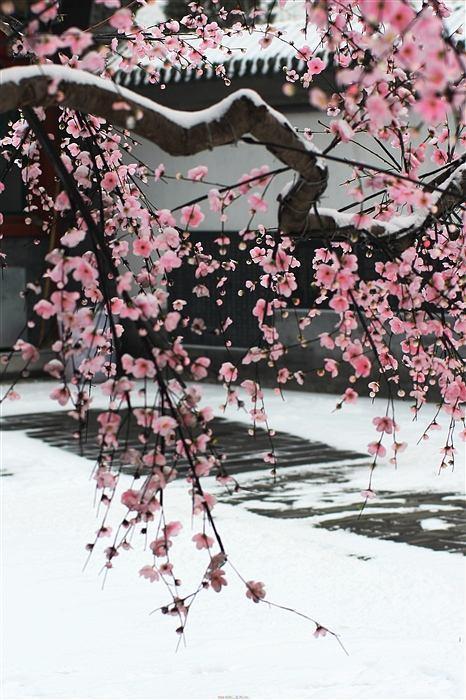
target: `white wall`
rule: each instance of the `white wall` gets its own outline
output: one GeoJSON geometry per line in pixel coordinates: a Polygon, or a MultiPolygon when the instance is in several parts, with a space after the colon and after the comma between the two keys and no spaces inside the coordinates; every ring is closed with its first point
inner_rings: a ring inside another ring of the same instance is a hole
{"type": "MultiPolygon", "coordinates": [[[[186,175],[188,169],[200,164],[207,165],[209,169],[207,180],[222,185],[234,185],[242,175],[249,172],[252,168],[267,164],[271,169],[280,168],[283,164],[271,155],[265,148],[244,144],[221,147],[211,151],[206,151],[190,157],[171,157],[149,142],[143,142],[135,151],[136,155],[153,168],[164,162],[167,174],[174,175],[178,172],[186,175]]],[[[166,183],[151,181],[148,186],[147,193],[152,204],[158,208],[173,208],[209,191],[213,185],[170,180],[166,183]]],[[[350,202],[341,183],[351,174],[351,168],[344,165],[328,162],[329,174],[329,185],[320,202],[322,206],[337,208],[350,202]]],[[[276,177],[268,189],[266,198],[269,204],[268,213],[257,214],[254,221],[269,227],[277,226],[277,196],[284,186],[294,175],[290,172],[276,177]]],[[[329,121],[326,117],[310,109],[309,112],[297,112],[286,115],[292,124],[300,129],[308,128],[316,132],[324,130],[317,120],[329,121]]],[[[244,197],[228,209],[228,221],[225,225],[225,230],[239,230],[247,225],[249,217],[244,197]]],[[[372,163],[375,159],[353,144],[341,144],[331,154],[372,163]]],[[[219,230],[218,214],[211,213],[206,202],[200,205],[206,218],[200,227],[204,230],[219,230]]],[[[316,133],[314,139],[316,145],[322,148],[330,142],[330,135],[316,133]]]]}

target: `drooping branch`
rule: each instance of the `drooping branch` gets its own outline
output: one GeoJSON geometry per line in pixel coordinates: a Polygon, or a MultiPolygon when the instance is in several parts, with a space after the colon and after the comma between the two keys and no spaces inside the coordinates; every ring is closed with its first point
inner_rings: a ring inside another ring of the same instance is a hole
{"type": "Polygon", "coordinates": [[[285,234],[299,234],[305,224],[309,210],[325,190],[327,182],[327,168],[319,161],[317,149],[299,136],[288,121],[251,90],[239,90],[210,108],[195,112],[186,112],[166,108],[134,92],[91,74],[64,66],[48,65],[9,68],[0,71],[0,113],[26,107],[45,107],[59,105],[98,116],[119,127],[130,129],[138,135],[149,140],[171,155],[178,156],[192,155],[205,150],[237,142],[244,134],[252,134],[255,138],[274,144],[266,148],[299,176],[280,207],[279,226],[285,234]]]}

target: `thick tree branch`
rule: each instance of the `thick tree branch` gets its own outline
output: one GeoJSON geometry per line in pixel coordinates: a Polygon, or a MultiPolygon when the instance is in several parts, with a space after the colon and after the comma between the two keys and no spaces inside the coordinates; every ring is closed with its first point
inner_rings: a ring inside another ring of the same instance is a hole
{"type": "Polygon", "coordinates": [[[163,151],[176,156],[193,155],[204,150],[238,142],[247,133],[263,143],[268,150],[288,167],[296,171],[297,177],[280,196],[279,227],[285,234],[314,238],[366,236],[371,239],[380,239],[402,250],[410,245],[429,224],[447,215],[466,200],[466,167],[463,163],[441,183],[435,182],[435,206],[429,210],[407,216],[394,217],[390,222],[377,221],[367,229],[357,228],[349,215],[330,209],[317,209],[316,204],[327,185],[327,170],[320,160],[317,149],[299,136],[287,120],[263,101],[253,90],[239,90],[210,108],[195,112],[178,111],[164,107],[132,91],[88,73],[64,66],[48,65],[34,65],[0,70],[0,113],[24,107],[45,107],[57,104],[104,118],[111,124],[128,129],[159,146],[163,151]]]}
{"type": "MultiPolygon", "coordinates": [[[[325,208],[317,208],[309,213],[306,225],[302,234],[306,238],[332,238],[332,240],[350,240],[354,238],[364,238],[371,243],[379,243],[384,246],[389,246],[394,253],[401,252],[414,243],[430,225],[443,219],[466,201],[466,164],[462,163],[442,184],[443,192],[435,192],[434,203],[430,208],[409,215],[393,217],[389,222],[375,221],[372,225],[365,227],[357,227],[354,221],[354,214],[342,213],[335,209],[325,208]]],[[[450,232],[450,238],[454,239],[455,235],[450,232]]]]}
{"type": "Polygon", "coordinates": [[[180,156],[192,155],[207,149],[234,143],[247,133],[258,139],[274,144],[267,147],[270,152],[299,175],[289,190],[280,207],[279,226],[285,234],[299,234],[305,224],[309,210],[324,191],[327,183],[327,168],[319,161],[317,149],[301,138],[285,118],[270,107],[253,90],[239,90],[212,107],[196,112],[184,112],[167,108],[107,80],[65,66],[47,65],[8,68],[0,71],[0,113],[24,107],[46,107],[56,104],[98,116],[117,126],[130,129],[138,135],[149,140],[171,155],[180,156]]]}

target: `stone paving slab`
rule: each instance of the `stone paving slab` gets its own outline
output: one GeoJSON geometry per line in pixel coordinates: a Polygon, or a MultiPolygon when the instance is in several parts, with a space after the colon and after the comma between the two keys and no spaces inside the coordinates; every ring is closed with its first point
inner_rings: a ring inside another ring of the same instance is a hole
{"type": "MultiPolygon", "coordinates": [[[[93,460],[97,458],[100,450],[96,440],[98,427],[97,416],[101,411],[92,408],[88,414],[88,421],[80,436],[76,434],[78,422],[66,412],[53,412],[37,414],[26,414],[4,417],[0,424],[2,430],[24,430],[28,436],[93,460]]],[[[215,447],[218,452],[227,454],[225,465],[228,473],[235,474],[265,470],[270,472],[270,467],[264,463],[262,455],[270,450],[270,441],[265,430],[257,428],[253,437],[248,434],[248,426],[238,421],[232,421],[221,418],[215,418],[211,423],[215,437],[215,447]]],[[[282,432],[277,431],[272,439],[278,460],[278,467],[285,468],[303,465],[350,461],[365,459],[366,455],[348,450],[340,450],[317,441],[313,442],[282,432]]],[[[119,451],[142,446],[138,436],[142,430],[131,417],[129,424],[125,424],[121,432],[126,438],[125,446],[119,451]]],[[[122,421],[129,418],[127,412],[122,412],[122,421]]]]}

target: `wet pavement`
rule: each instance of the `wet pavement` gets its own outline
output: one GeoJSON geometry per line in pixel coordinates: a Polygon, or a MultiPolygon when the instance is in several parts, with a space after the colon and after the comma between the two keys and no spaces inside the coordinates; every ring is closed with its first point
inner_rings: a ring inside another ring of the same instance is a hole
{"type": "Polygon", "coordinates": [[[376,498],[364,504],[364,500],[356,489],[350,485],[351,473],[355,467],[347,464],[336,464],[322,470],[303,469],[293,474],[282,471],[274,488],[269,480],[259,479],[251,480],[246,484],[248,491],[240,491],[225,499],[228,503],[242,503],[249,511],[268,517],[287,519],[303,519],[310,525],[331,530],[345,530],[364,536],[406,543],[440,551],[466,553],[466,517],[464,496],[447,492],[426,493],[378,491],[376,498]]]}
{"type": "MultiPolygon", "coordinates": [[[[78,422],[65,412],[52,412],[39,414],[27,414],[5,417],[0,422],[1,429],[6,431],[17,430],[25,431],[28,436],[93,460],[97,458],[100,449],[96,442],[98,425],[97,417],[101,411],[92,409],[88,412],[88,421],[80,435],[77,434],[78,422]]],[[[209,424],[212,428],[215,436],[214,447],[218,453],[227,455],[225,466],[229,474],[237,474],[266,469],[268,474],[271,468],[263,462],[263,455],[270,451],[270,440],[265,430],[257,428],[254,436],[248,435],[248,427],[243,423],[215,417],[209,424]]],[[[349,450],[340,450],[320,442],[308,440],[282,432],[277,431],[273,437],[273,443],[279,466],[288,468],[304,465],[331,463],[344,460],[350,462],[355,460],[368,459],[366,455],[349,450]]],[[[133,419],[127,422],[128,416],[126,412],[122,412],[122,425],[121,434],[126,440],[120,451],[130,448],[142,448],[139,436],[141,429],[133,419]]]]}
{"type": "MultiPolygon", "coordinates": [[[[303,519],[307,525],[332,530],[347,530],[364,536],[407,543],[431,549],[460,553],[466,553],[466,522],[464,496],[455,493],[381,492],[362,509],[363,501],[354,483],[365,483],[362,475],[369,467],[368,456],[349,450],[339,450],[320,442],[310,441],[277,430],[273,440],[278,462],[278,475],[275,481],[270,477],[270,465],[265,465],[261,456],[270,450],[269,438],[264,430],[258,428],[254,437],[249,435],[247,426],[240,422],[216,418],[211,423],[215,436],[215,449],[228,455],[224,465],[230,474],[242,474],[240,490],[234,494],[219,496],[223,502],[241,504],[252,512],[268,517],[303,519]],[[360,478],[354,479],[360,469],[360,478]]],[[[1,430],[24,431],[28,436],[93,460],[100,452],[96,442],[98,410],[91,410],[85,430],[78,437],[76,421],[65,412],[20,415],[2,418],[1,430]]],[[[141,446],[138,436],[140,430],[135,423],[128,421],[125,426],[126,444],[124,448],[141,446]]],[[[6,466],[1,476],[12,476],[6,466]]]]}

